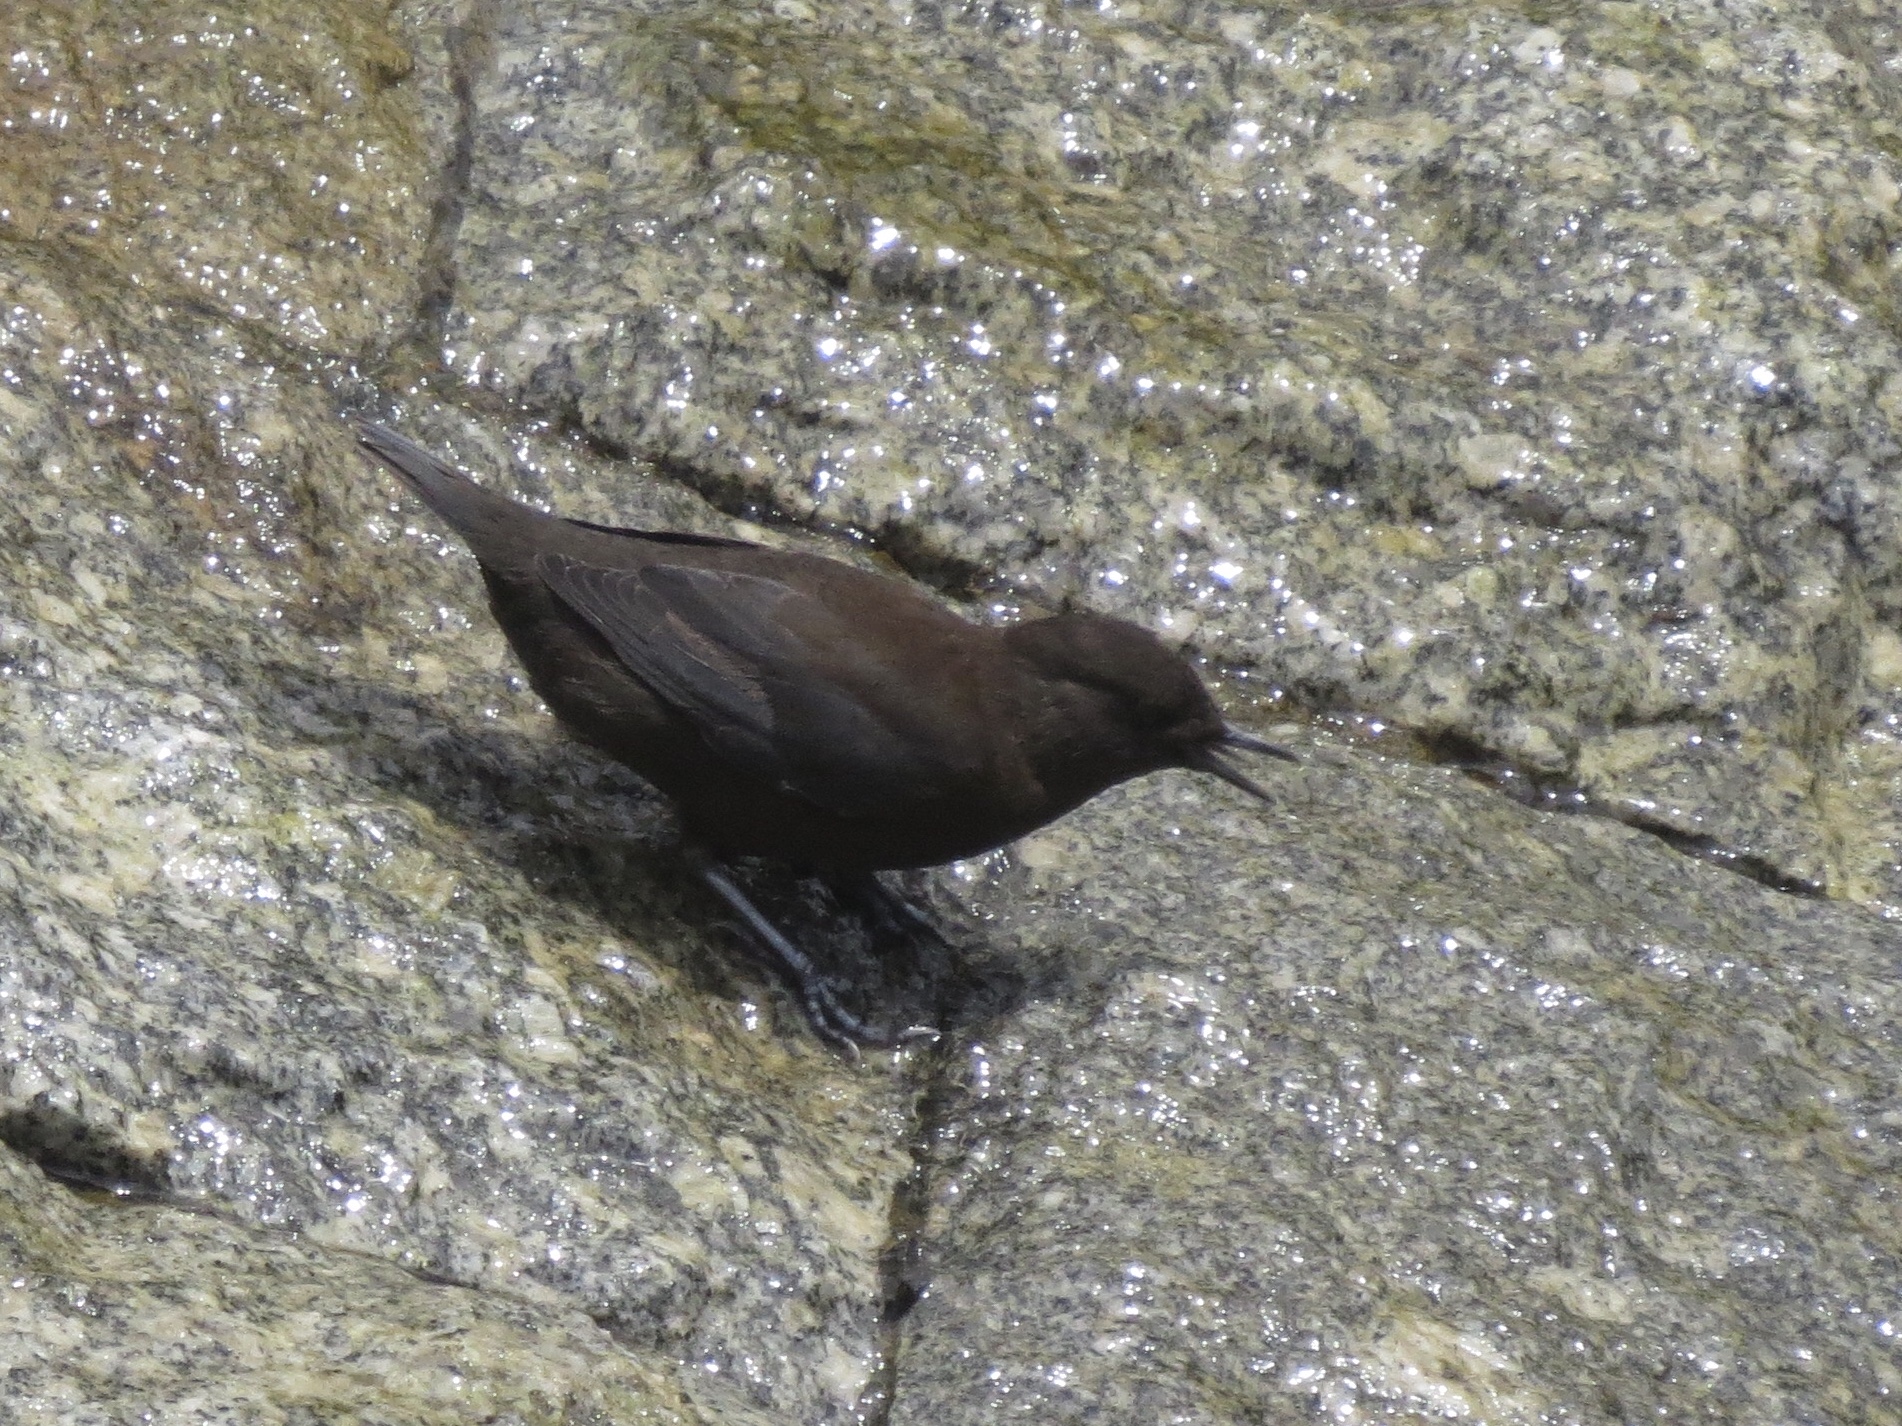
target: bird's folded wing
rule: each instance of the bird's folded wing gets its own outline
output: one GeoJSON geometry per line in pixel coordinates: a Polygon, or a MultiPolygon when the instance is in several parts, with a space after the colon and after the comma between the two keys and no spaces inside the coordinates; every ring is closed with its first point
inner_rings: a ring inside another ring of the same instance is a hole
{"type": "Polygon", "coordinates": [[[598,632],[635,677],[697,727],[712,748],[747,774],[841,815],[860,816],[947,788],[965,772],[916,739],[906,739],[877,708],[898,691],[898,671],[880,664],[843,620],[818,600],[778,580],[728,571],[654,562],[631,568],[603,568],[560,553],[542,553],[535,566],[547,585],[598,632]]]}

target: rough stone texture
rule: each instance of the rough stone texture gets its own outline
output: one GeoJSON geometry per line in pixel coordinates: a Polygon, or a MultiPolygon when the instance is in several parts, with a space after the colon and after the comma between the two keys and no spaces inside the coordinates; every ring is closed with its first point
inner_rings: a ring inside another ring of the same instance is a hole
{"type": "Polygon", "coordinates": [[[1562,5],[1528,16],[1459,6],[1341,6],[1298,13],[1219,4],[636,6],[587,2],[499,16],[464,129],[471,164],[444,340],[449,361],[481,388],[562,412],[608,446],[675,463],[705,489],[884,535],[919,569],[1037,604],[1084,602],[1164,627],[1315,708],[1352,709],[1473,743],[1521,768],[1884,908],[1902,906],[1896,806],[1902,647],[1897,635],[1902,351],[1896,339],[1898,35],[1886,4],[1831,5],[1826,21],[1778,4],[1562,5]]]}
{"type": "Polygon", "coordinates": [[[666,1377],[618,1352],[584,1315],[506,1296],[432,1286],[393,1266],[175,1209],[82,1202],[0,1148],[0,1366],[7,1386],[0,1413],[10,1424],[82,1420],[241,1421],[253,1426],[333,1420],[411,1426],[497,1420],[565,1426],[625,1426],[705,1420],[666,1377]]]}
{"type": "Polygon", "coordinates": [[[1528,813],[1448,773],[1319,758],[1284,780],[1271,818],[1223,818],[1228,792],[1176,775],[1114,794],[1026,843],[998,913],[1026,958],[1062,960],[1062,991],[967,1047],[933,1100],[930,1190],[913,1242],[921,1300],[907,1318],[890,1420],[1166,1421],[1435,1420],[1538,1422],[1902,1421],[1902,1233],[1898,1235],[1902,936],[1858,909],[1790,898],[1715,869],[1658,862],[1642,835],[1598,820],[1528,813]]]}
{"type": "Polygon", "coordinates": [[[429,1420],[467,1389],[466,1420],[1055,1419],[1896,1420],[1899,824],[1897,148],[1902,45],[1887,6],[1040,5],[332,4],[13,6],[0,124],[0,1144],[9,1333],[0,1421],[429,1420]],[[968,973],[878,968],[770,875],[760,884],[875,996],[964,988],[943,1046],[852,1067],[818,1050],[670,858],[668,814],[633,778],[562,741],[512,668],[465,554],[351,449],[342,411],[387,415],[505,487],[592,520],[729,530],[890,557],[990,617],[1084,603],[1166,629],[1226,671],[1238,717],[1322,723],[1266,819],[1220,785],[1156,778],[927,885],[968,973]],[[1693,837],[1715,868],[1607,819],[1540,814],[1408,757],[1480,760],[1551,802],[1693,837]]]}
{"type": "MultiPolygon", "coordinates": [[[[44,211],[16,208],[5,248],[2,367],[9,536],[0,550],[0,739],[0,1136],[71,1182],[135,1186],[345,1254],[368,1252],[423,1276],[594,1318],[596,1354],[633,1353],[711,1419],[845,1420],[882,1367],[881,1257],[892,1185],[908,1172],[909,1088],[888,1074],[850,1068],[758,1011],[759,983],[668,856],[665,812],[628,777],[565,744],[510,666],[468,562],[410,523],[334,417],[346,355],[377,352],[421,301],[423,151],[405,91],[362,92],[396,43],[347,11],[253,10],[237,34],[201,32],[202,12],[92,17],[121,47],[76,70],[84,15],[42,13],[45,35],[15,60],[14,116],[36,113],[44,211]],[[166,182],[111,195],[92,238],[57,187],[85,162],[113,173],[164,164],[166,182]],[[336,211],[281,211],[286,169],[336,211]]],[[[136,1410],[142,1388],[106,1373],[74,1381],[70,1419],[136,1410]]],[[[590,1355],[580,1352],[538,1368],[586,1401],[590,1355]]],[[[666,524],[711,517],[682,495],[651,498],[643,513],[666,524]]],[[[273,1401],[269,1361],[229,1368],[273,1401]]],[[[334,1291],[375,1293],[377,1277],[343,1273],[334,1291]]]]}

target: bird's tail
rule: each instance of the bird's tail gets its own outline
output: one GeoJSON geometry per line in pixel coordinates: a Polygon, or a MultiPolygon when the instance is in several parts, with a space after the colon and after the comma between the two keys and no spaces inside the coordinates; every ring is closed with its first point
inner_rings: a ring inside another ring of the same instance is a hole
{"type": "Polygon", "coordinates": [[[428,506],[458,531],[484,564],[511,565],[510,554],[521,555],[527,533],[538,522],[553,518],[522,504],[483,488],[416,443],[381,424],[365,424],[358,427],[359,443],[398,473],[406,483],[428,506]]]}

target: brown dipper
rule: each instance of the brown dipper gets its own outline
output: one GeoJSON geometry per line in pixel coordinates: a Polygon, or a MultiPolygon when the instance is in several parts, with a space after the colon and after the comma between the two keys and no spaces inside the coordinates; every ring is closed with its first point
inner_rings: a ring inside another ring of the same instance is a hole
{"type": "Polygon", "coordinates": [[[1260,798],[1268,795],[1217,752],[1226,745],[1295,760],[1290,752],[1225,723],[1192,667],[1145,629],[1114,618],[1078,612],[995,628],[973,624],[947,611],[901,580],[821,557],[712,536],[615,528],[559,518],[483,489],[410,440],[380,425],[362,426],[359,439],[468,542],[488,586],[493,612],[539,695],[567,728],[640,774],[677,803],[694,867],[791,974],[815,1031],[837,1044],[893,1042],[843,1008],[807,956],[752,905],[721,863],[732,856],[773,857],[852,887],[885,911],[929,923],[879,884],[872,872],[937,864],[986,852],[1048,823],[1111,785],[1168,766],[1207,771],[1260,798]]]}

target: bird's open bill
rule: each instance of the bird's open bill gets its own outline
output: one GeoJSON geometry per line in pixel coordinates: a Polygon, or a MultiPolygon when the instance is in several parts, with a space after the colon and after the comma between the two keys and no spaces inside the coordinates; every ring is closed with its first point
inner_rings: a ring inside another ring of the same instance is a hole
{"type": "MultiPolygon", "coordinates": [[[[1270,794],[1260,785],[1213,750],[1206,750],[1202,755],[1199,767],[1263,801],[1272,801],[1270,794]]],[[[1275,744],[1230,724],[1225,724],[1221,742],[1226,746],[1269,755],[1289,762],[1300,763],[1299,757],[1288,748],[1275,744]]]]}

